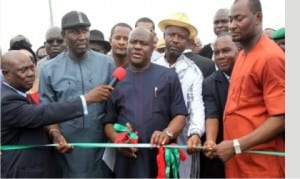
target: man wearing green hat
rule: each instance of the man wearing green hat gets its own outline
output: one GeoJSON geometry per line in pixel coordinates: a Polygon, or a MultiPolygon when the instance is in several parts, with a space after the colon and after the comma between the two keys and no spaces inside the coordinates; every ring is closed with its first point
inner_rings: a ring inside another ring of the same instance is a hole
{"type": "Polygon", "coordinates": [[[276,43],[278,44],[281,49],[285,52],[285,28],[283,27],[277,30],[272,34],[272,38],[275,42],[276,43]]]}

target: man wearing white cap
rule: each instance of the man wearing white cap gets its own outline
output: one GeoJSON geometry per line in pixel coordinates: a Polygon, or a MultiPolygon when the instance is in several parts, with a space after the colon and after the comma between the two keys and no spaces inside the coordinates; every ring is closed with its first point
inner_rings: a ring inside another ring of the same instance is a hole
{"type": "MultiPolygon", "coordinates": [[[[160,65],[173,69],[177,72],[180,80],[185,102],[189,115],[187,118],[186,124],[181,134],[177,139],[177,144],[187,144],[189,148],[186,152],[191,153],[198,151],[195,146],[199,146],[201,142],[200,138],[203,134],[205,129],[204,126],[204,106],[202,96],[202,87],[203,76],[200,70],[192,60],[183,55],[186,46],[190,39],[193,39],[197,34],[197,29],[192,25],[188,16],[184,13],[176,13],[171,16],[171,18],[160,21],[159,26],[164,33],[164,37],[166,44],[165,55],[153,62],[160,65]]],[[[181,162],[179,172],[180,178],[199,177],[199,161],[200,159],[197,152],[193,156],[193,162],[191,156],[187,156],[187,160],[181,162]]]]}

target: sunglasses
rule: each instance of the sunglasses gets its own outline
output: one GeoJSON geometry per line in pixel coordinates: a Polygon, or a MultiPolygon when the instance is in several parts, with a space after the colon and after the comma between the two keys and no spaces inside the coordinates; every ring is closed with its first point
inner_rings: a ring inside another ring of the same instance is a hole
{"type": "Polygon", "coordinates": [[[53,44],[55,42],[59,44],[63,43],[63,40],[61,39],[50,39],[46,41],[48,44],[53,44]]]}

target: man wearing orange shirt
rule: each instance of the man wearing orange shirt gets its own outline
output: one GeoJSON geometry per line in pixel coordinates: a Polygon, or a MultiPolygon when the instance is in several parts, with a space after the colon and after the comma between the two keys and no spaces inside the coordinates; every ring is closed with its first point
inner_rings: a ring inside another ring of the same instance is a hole
{"type": "Polygon", "coordinates": [[[226,177],[244,178],[245,177],[257,178],[264,177],[278,178],[285,177],[284,157],[280,157],[272,155],[263,155],[244,152],[250,150],[277,151],[284,151],[285,147],[283,135],[285,127],[285,59],[284,54],[278,46],[263,33],[262,26],[262,12],[260,0],[235,0],[231,8],[230,17],[230,30],[232,34],[232,39],[240,43],[243,49],[239,54],[232,73],[227,101],[224,113],[224,141],[217,145],[215,149],[216,155],[225,162],[225,169],[226,177]]]}

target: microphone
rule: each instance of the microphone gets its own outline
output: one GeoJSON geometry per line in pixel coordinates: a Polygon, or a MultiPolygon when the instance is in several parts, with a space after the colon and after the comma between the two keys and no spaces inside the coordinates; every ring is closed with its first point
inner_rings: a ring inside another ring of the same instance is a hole
{"type": "Polygon", "coordinates": [[[118,67],[114,70],[113,75],[113,77],[109,84],[110,86],[115,87],[115,86],[117,83],[118,82],[124,79],[126,75],[126,70],[122,67],[118,67]]]}

